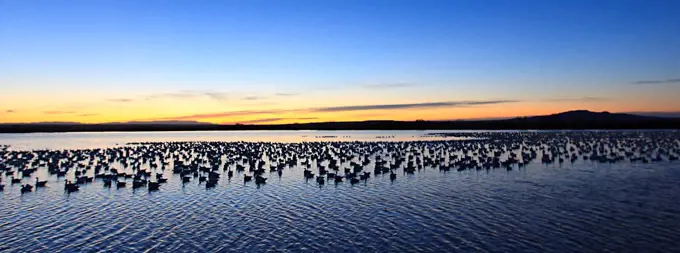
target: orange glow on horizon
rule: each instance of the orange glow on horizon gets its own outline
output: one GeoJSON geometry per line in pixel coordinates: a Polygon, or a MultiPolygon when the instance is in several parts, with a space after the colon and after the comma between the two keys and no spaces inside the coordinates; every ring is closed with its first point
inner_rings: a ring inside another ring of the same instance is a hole
{"type": "MultiPolygon", "coordinates": [[[[618,112],[680,112],[680,106],[673,94],[642,94],[615,99],[596,101],[563,100],[559,101],[524,100],[483,104],[440,105],[436,102],[403,101],[393,97],[382,98],[378,101],[365,94],[358,96],[338,92],[337,96],[282,97],[274,101],[222,101],[204,97],[194,98],[183,98],[165,97],[149,99],[139,98],[130,101],[106,99],[103,94],[71,97],[38,95],[27,98],[22,104],[18,97],[0,102],[0,106],[17,109],[0,111],[0,123],[58,122],[103,123],[138,121],[193,121],[222,124],[277,124],[342,121],[391,120],[408,121],[421,120],[459,120],[503,118],[552,114],[572,110],[582,110],[618,112]],[[10,104],[33,105],[22,107],[14,107],[10,104]],[[354,99],[342,99],[350,96],[354,99]]],[[[470,99],[465,100],[460,101],[503,101],[499,100],[470,99]]]]}
{"type": "Polygon", "coordinates": [[[266,112],[250,115],[217,116],[201,118],[173,119],[175,117],[198,114],[211,114],[188,110],[178,110],[171,114],[169,111],[159,111],[152,108],[145,108],[133,110],[119,110],[122,108],[112,108],[99,111],[95,114],[79,114],[55,111],[48,114],[41,112],[13,113],[5,113],[2,121],[6,123],[57,122],[101,123],[139,121],[192,121],[222,124],[281,124],[296,123],[383,120],[411,121],[418,120],[460,120],[506,118],[525,116],[546,115],[565,111],[585,109],[593,111],[628,112],[633,111],[637,112],[646,111],[665,111],[663,110],[635,110],[636,108],[623,108],[611,110],[615,107],[601,106],[595,106],[583,107],[567,105],[538,105],[531,103],[517,103],[513,104],[471,107],[429,108],[389,110],[375,110],[332,112],[302,112],[298,111],[282,112],[266,112]]]}

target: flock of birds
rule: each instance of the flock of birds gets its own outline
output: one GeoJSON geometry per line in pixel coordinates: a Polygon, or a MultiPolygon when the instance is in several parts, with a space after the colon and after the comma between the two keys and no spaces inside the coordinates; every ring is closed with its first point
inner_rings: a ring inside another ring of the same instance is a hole
{"type": "Polygon", "coordinates": [[[19,185],[21,194],[32,192],[34,188],[48,187],[48,181],[39,179],[38,174],[57,179],[55,186],[63,182],[64,191],[70,193],[79,191],[81,185],[99,182],[105,187],[124,188],[128,186],[156,191],[169,180],[164,176],[166,170],[171,170],[184,184],[196,181],[208,188],[216,187],[221,177],[225,175],[230,180],[239,176],[245,184],[252,181],[259,186],[266,183],[268,174],[282,175],[287,169],[297,167],[303,169],[302,178],[323,186],[326,182],[355,184],[378,175],[389,176],[389,180],[396,180],[399,174],[413,174],[425,169],[437,169],[441,171],[491,170],[500,169],[509,170],[520,169],[535,161],[547,164],[573,162],[580,160],[601,163],[629,162],[634,163],[667,162],[677,161],[680,153],[680,131],[581,131],[576,132],[478,132],[429,134],[441,138],[456,137],[456,140],[345,142],[341,141],[288,143],[260,142],[175,142],[131,143],[125,146],[97,149],[73,150],[37,150],[27,151],[13,150],[8,146],[0,146],[0,191],[6,190],[3,178],[11,185],[19,185]]]}

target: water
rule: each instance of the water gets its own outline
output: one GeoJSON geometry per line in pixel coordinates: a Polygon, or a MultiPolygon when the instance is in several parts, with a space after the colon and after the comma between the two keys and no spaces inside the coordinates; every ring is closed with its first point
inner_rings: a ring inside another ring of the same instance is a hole
{"type": "MultiPolygon", "coordinates": [[[[680,162],[638,163],[601,163],[579,160],[575,163],[543,165],[535,162],[520,170],[474,170],[441,172],[430,167],[412,175],[399,174],[393,183],[387,175],[379,175],[353,186],[346,182],[336,185],[328,183],[320,188],[315,182],[302,180],[302,166],[286,169],[281,178],[267,172],[268,183],[260,187],[235,179],[221,178],[217,188],[207,189],[193,181],[184,187],[175,176],[157,192],[143,190],[105,188],[99,183],[84,185],[80,192],[64,194],[62,180],[48,176],[48,187],[20,195],[18,185],[8,185],[0,195],[0,252],[205,252],[393,252],[410,251],[446,252],[457,251],[490,252],[537,252],[556,251],[579,252],[680,252],[680,202],[680,162]]],[[[346,135],[340,132],[284,133],[277,137],[276,132],[234,133],[213,132],[205,135],[201,133],[132,133],[42,134],[0,136],[0,144],[11,144],[13,149],[53,148],[63,145],[73,148],[118,145],[131,141],[208,139],[258,135],[265,139],[278,138],[299,141],[302,136],[346,135]]],[[[375,136],[396,136],[392,139],[423,138],[415,132],[347,132],[352,136],[375,140],[375,136]]]]}
{"type": "Polygon", "coordinates": [[[381,141],[385,140],[400,141],[431,140],[440,138],[427,137],[427,133],[442,132],[462,132],[460,131],[190,131],[188,132],[97,132],[75,133],[41,133],[19,134],[0,134],[0,144],[10,145],[14,149],[21,150],[44,149],[80,149],[112,147],[132,142],[156,142],[179,141],[245,141],[290,142],[313,141],[381,141]]]}

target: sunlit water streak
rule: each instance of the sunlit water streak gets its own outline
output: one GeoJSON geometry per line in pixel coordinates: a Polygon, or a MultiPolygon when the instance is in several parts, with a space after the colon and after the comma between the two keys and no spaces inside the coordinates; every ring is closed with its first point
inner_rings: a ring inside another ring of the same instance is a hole
{"type": "MultiPolygon", "coordinates": [[[[521,170],[506,171],[502,169],[443,173],[431,167],[413,175],[399,175],[396,181],[391,182],[388,175],[379,175],[353,186],[346,182],[335,185],[331,181],[321,187],[312,181],[302,180],[302,167],[287,168],[280,179],[275,173],[267,175],[270,179],[266,185],[243,184],[237,175],[232,181],[222,177],[217,188],[207,190],[195,181],[183,186],[175,176],[158,191],[105,188],[99,183],[84,185],[80,192],[64,194],[61,180],[51,176],[47,187],[20,195],[18,185],[8,185],[0,197],[0,252],[167,252],[193,252],[216,251],[251,252],[274,251],[305,252],[388,252],[411,251],[537,252],[556,251],[587,252],[680,252],[680,202],[680,162],[666,162],[643,164],[618,163],[604,164],[579,160],[576,164],[551,165],[533,164],[521,170]]],[[[81,140],[73,139],[70,145],[78,146],[81,140]]],[[[121,138],[120,143],[138,136],[121,138]]],[[[89,143],[97,141],[84,138],[89,143]]]]}
{"type": "Polygon", "coordinates": [[[403,141],[449,139],[454,138],[446,138],[427,136],[428,133],[439,132],[455,132],[453,131],[313,131],[200,131],[178,132],[117,132],[51,133],[7,134],[0,134],[0,144],[10,145],[13,149],[20,150],[43,149],[83,149],[113,147],[132,142],[160,142],[183,141],[246,141],[291,142],[314,141],[403,141]]]}

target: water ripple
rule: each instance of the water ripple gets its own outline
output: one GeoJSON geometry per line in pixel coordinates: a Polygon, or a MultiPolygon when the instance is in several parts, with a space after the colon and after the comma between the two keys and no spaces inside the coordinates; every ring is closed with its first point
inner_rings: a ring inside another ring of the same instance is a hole
{"type": "Polygon", "coordinates": [[[564,170],[535,164],[522,171],[468,171],[460,173],[441,173],[431,168],[411,176],[400,176],[393,184],[387,177],[379,176],[353,186],[347,183],[329,184],[322,187],[301,181],[298,173],[290,173],[259,188],[237,182],[222,181],[217,188],[208,190],[193,184],[182,188],[178,182],[169,182],[167,190],[151,193],[126,189],[105,191],[93,185],[75,194],[66,195],[60,187],[51,187],[23,196],[18,195],[18,189],[12,188],[0,196],[0,252],[37,251],[62,252],[151,252],[168,251],[191,252],[386,252],[405,251],[544,252],[548,251],[601,252],[680,251],[680,231],[676,226],[680,221],[680,204],[676,201],[680,196],[680,172],[674,163],[651,165],[645,170],[625,164],[612,165],[607,171],[594,164],[584,162],[564,170]]]}

